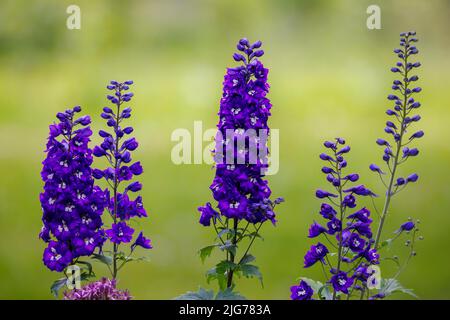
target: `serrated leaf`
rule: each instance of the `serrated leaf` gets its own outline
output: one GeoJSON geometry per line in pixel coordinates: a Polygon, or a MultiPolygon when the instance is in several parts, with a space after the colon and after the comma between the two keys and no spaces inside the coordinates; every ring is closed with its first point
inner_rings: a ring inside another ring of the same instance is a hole
{"type": "Polygon", "coordinates": [[[214,294],[213,290],[206,290],[200,287],[198,291],[196,292],[191,292],[191,291],[181,295],[175,298],[175,300],[214,300],[214,294]]]}
{"type": "Polygon", "coordinates": [[[215,298],[215,300],[245,300],[247,299],[238,292],[233,291],[233,289],[232,288],[228,288],[224,290],[220,290],[217,294],[215,298]]]}
{"type": "Polygon", "coordinates": [[[211,245],[200,249],[198,252],[200,256],[202,263],[204,263],[206,258],[210,256],[214,248],[218,246],[216,245],[211,245]]]}
{"type": "Polygon", "coordinates": [[[263,286],[263,278],[261,273],[258,267],[254,265],[248,264],[241,264],[243,265],[239,265],[239,270],[242,271],[243,276],[247,277],[248,278],[252,278],[254,277],[260,280],[261,285],[263,286]]]}
{"type": "Polygon", "coordinates": [[[236,245],[231,243],[231,241],[227,240],[224,245],[220,245],[219,248],[223,251],[225,250],[229,252],[234,256],[236,255],[236,251],[237,247],[236,245]]]}
{"type": "Polygon", "coordinates": [[[215,269],[216,269],[217,274],[224,274],[229,270],[233,270],[236,268],[236,264],[230,261],[223,260],[217,264],[215,269]]]}
{"type": "Polygon", "coordinates": [[[65,278],[61,278],[55,281],[54,282],[51,286],[50,289],[51,293],[57,298],[60,290],[66,285],[67,279],[67,278],[63,277],[65,278]]]}
{"type": "Polygon", "coordinates": [[[412,289],[408,289],[403,287],[398,280],[394,279],[390,278],[392,279],[382,279],[381,282],[381,287],[379,291],[379,293],[383,294],[384,296],[388,296],[394,293],[398,293],[399,292],[407,294],[412,296],[416,298],[418,298],[418,296],[414,293],[412,289]]]}
{"type": "Polygon", "coordinates": [[[246,255],[241,259],[240,264],[247,264],[254,261],[256,259],[253,255],[249,254],[246,255]]]}
{"type": "Polygon", "coordinates": [[[109,266],[112,265],[113,261],[112,257],[103,255],[101,254],[95,254],[95,252],[92,256],[92,258],[101,262],[109,266]]]}
{"type": "Polygon", "coordinates": [[[243,236],[243,238],[248,237],[252,238],[254,237],[258,238],[262,240],[264,240],[264,239],[258,232],[254,231],[255,232],[248,233],[243,236]]]}

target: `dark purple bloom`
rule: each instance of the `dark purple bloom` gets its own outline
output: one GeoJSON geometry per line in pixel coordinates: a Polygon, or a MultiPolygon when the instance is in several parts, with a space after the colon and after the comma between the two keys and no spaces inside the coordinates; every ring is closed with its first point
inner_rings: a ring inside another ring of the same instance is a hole
{"type": "Polygon", "coordinates": [[[291,286],[290,291],[291,289],[291,299],[294,300],[311,300],[314,293],[313,289],[303,280],[301,280],[299,284],[295,286],[291,286]]]}
{"type": "Polygon", "coordinates": [[[306,254],[304,258],[304,267],[306,268],[311,266],[315,264],[319,260],[323,262],[323,260],[327,253],[329,252],[326,246],[319,242],[317,245],[312,245],[310,249],[306,254]]]}
{"type": "Polygon", "coordinates": [[[399,231],[411,231],[415,226],[414,222],[410,221],[403,223],[400,227],[399,231]]]}
{"type": "Polygon", "coordinates": [[[142,232],[140,232],[135,242],[132,246],[132,248],[138,246],[142,247],[146,249],[151,249],[153,248],[151,244],[151,240],[145,237],[144,236],[142,232]]]}
{"type": "Polygon", "coordinates": [[[374,264],[378,264],[379,262],[379,257],[380,257],[376,249],[371,249],[366,251],[365,250],[364,257],[366,258],[369,263],[374,264]]]}
{"type": "Polygon", "coordinates": [[[311,238],[312,238],[316,237],[325,232],[327,232],[327,229],[322,226],[321,225],[314,221],[312,225],[311,225],[309,229],[309,233],[308,237],[311,238]]]}
{"type": "Polygon", "coordinates": [[[348,240],[348,245],[350,249],[354,252],[358,253],[364,251],[364,249],[366,241],[359,236],[358,234],[354,233],[352,233],[348,240]]]}
{"type": "Polygon", "coordinates": [[[384,174],[384,173],[379,166],[375,165],[376,164],[371,164],[369,168],[370,168],[371,171],[378,172],[380,174],[384,174]]]}
{"type": "Polygon", "coordinates": [[[316,197],[320,199],[326,198],[329,197],[337,198],[338,196],[329,192],[328,192],[324,190],[318,189],[316,192],[316,197]]]}
{"type": "Polygon", "coordinates": [[[215,219],[219,215],[217,211],[216,211],[212,208],[211,203],[207,202],[205,206],[197,208],[201,214],[199,223],[200,222],[202,225],[206,226],[210,226],[211,220],[211,219],[215,219]]]}
{"type": "Polygon", "coordinates": [[[118,244],[122,243],[126,243],[131,242],[134,231],[134,229],[130,227],[124,222],[120,222],[112,224],[112,228],[105,231],[105,232],[107,236],[111,241],[112,242],[118,244]]]}
{"type": "Polygon", "coordinates": [[[330,205],[326,203],[322,203],[320,213],[324,218],[329,220],[334,218],[336,214],[336,212],[334,208],[330,205]]]}
{"type": "Polygon", "coordinates": [[[328,229],[327,233],[331,235],[335,234],[336,232],[340,232],[342,229],[342,223],[339,219],[335,218],[331,219],[327,224],[328,229]]]}
{"type": "Polygon", "coordinates": [[[348,289],[353,285],[354,279],[350,277],[348,277],[346,273],[341,271],[331,277],[330,282],[335,290],[343,293],[348,294],[348,289]]]}
{"type": "Polygon", "coordinates": [[[365,207],[361,209],[352,214],[347,217],[349,219],[356,219],[364,223],[371,222],[371,219],[369,218],[370,214],[370,211],[366,208],[365,207]]]}

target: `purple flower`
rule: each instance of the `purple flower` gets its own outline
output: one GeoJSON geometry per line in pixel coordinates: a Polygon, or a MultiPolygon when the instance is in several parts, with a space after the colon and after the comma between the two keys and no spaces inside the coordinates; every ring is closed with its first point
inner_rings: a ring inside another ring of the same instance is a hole
{"type": "Polygon", "coordinates": [[[335,290],[339,292],[344,292],[342,293],[348,294],[348,289],[353,285],[354,279],[350,277],[348,277],[346,273],[342,271],[331,277],[330,282],[335,290]]]}
{"type": "Polygon", "coordinates": [[[134,229],[130,227],[124,222],[117,222],[119,223],[114,223],[112,224],[112,228],[105,231],[105,232],[107,236],[113,243],[118,244],[122,243],[126,243],[131,242],[134,231],[134,229]]]}
{"type": "MultiPolygon", "coordinates": [[[[132,180],[143,173],[143,167],[139,161],[132,163],[132,152],[138,148],[139,144],[135,138],[128,136],[134,131],[132,127],[123,127],[125,120],[131,117],[132,109],[124,105],[131,100],[134,94],[128,91],[133,83],[132,79],[124,82],[111,81],[107,88],[112,93],[106,97],[112,103],[112,107],[104,107],[101,117],[107,120],[107,126],[111,127],[111,131],[100,130],[99,135],[103,138],[103,142],[94,149],[96,157],[105,157],[111,166],[103,170],[97,169],[94,170],[94,178],[99,179],[104,178],[108,183],[110,187],[108,191],[108,210],[114,222],[110,229],[106,230],[105,233],[109,240],[115,244],[113,254],[113,258],[117,258],[119,244],[128,243],[132,241],[134,230],[127,225],[126,221],[135,218],[147,217],[147,213],[143,205],[142,197],[139,195],[132,199],[131,193],[136,193],[142,190],[142,186],[141,182],[132,180]],[[132,181],[127,183],[126,187],[123,187],[123,181],[132,181]]],[[[152,249],[151,241],[140,232],[134,243],[131,246],[132,251],[137,245],[147,249],[152,249]]],[[[114,278],[116,276],[118,269],[115,269],[111,271],[114,278]]]]}
{"type": "Polygon", "coordinates": [[[371,171],[378,172],[380,174],[384,174],[384,173],[379,166],[375,165],[376,164],[371,164],[369,168],[370,168],[371,171]]]}
{"type": "Polygon", "coordinates": [[[361,238],[358,234],[354,233],[353,232],[348,240],[348,245],[351,250],[356,253],[358,253],[364,251],[365,243],[366,243],[364,239],[361,238]]]}
{"type": "Polygon", "coordinates": [[[306,268],[311,266],[315,264],[319,260],[323,262],[323,260],[327,253],[329,252],[326,246],[319,242],[318,241],[317,245],[312,245],[310,249],[306,254],[304,258],[304,267],[306,268]]]}
{"type": "Polygon", "coordinates": [[[295,286],[291,286],[290,291],[291,289],[291,299],[294,300],[311,300],[314,293],[313,289],[303,280],[301,280],[299,284],[295,286]]]}
{"type": "Polygon", "coordinates": [[[308,237],[311,238],[312,238],[316,237],[325,232],[327,232],[327,229],[322,226],[321,225],[314,221],[314,223],[310,226],[309,230],[309,234],[308,237]]]}
{"type": "Polygon", "coordinates": [[[44,252],[43,260],[45,265],[51,270],[61,272],[75,259],[82,256],[90,256],[96,248],[101,248],[104,242],[101,215],[106,204],[105,192],[98,187],[94,185],[91,166],[92,162],[92,151],[88,146],[92,132],[90,128],[86,126],[90,123],[90,118],[86,116],[76,119],[76,114],[82,109],[78,106],[57,114],[59,123],[50,125],[50,131],[46,151],[46,158],[43,162],[41,176],[44,183],[44,192],[40,194],[40,200],[43,213],[42,219],[43,227],[39,236],[44,241],[49,243],[44,252]]]}
{"type": "Polygon", "coordinates": [[[333,235],[337,233],[335,232],[340,232],[342,229],[342,223],[339,219],[335,218],[332,219],[332,220],[327,223],[328,230],[327,233],[331,235],[333,235]]]}
{"type": "Polygon", "coordinates": [[[219,214],[218,213],[218,212],[214,210],[209,202],[204,206],[198,208],[201,214],[200,221],[199,221],[202,225],[206,226],[210,226],[211,220],[217,218],[219,214]]]}
{"type": "Polygon", "coordinates": [[[44,263],[50,270],[60,272],[62,271],[72,262],[73,256],[67,245],[64,242],[50,241],[47,247],[44,251],[43,258],[44,263]]]}
{"type": "Polygon", "coordinates": [[[64,300],[131,300],[131,297],[128,291],[120,290],[116,288],[116,280],[110,280],[104,277],[102,280],[87,284],[79,289],[75,289],[71,291],[64,293],[64,300]]]}
{"type": "Polygon", "coordinates": [[[364,223],[367,223],[373,221],[369,218],[370,214],[370,211],[365,207],[361,209],[352,214],[347,217],[349,219],[356,219],[364,223]]]}
{"type": "Polygon", "coordinates": [[[316,192],[316,197],[320,199],[326,198],[330,197],[337,198],[338,196],[329,192],[324,190],[318,189],[316,192]]]}
{"type": "Polygon", "coordinates": [[[406,221],[408,222],[403,223],[400,227],[399,231],[401,232],[402,231],[411,231],[415,226],[414,222],[410,221],[406,221]]]}
{"type": "Polygon", "coordinates": [[[146,249],[152,249],[151,240],[145,237],[144,236],[142,232],[140,232],[133,245],[132,244],[132,248],[133,250],[136,246],[140,246],[146,249]]]}
{"type": "Polygon", "coordinates": [[[257,150],[267,150],[267,142],[262,133],[269,134],[268,120],[270,115],[271,101],[266,97],[269,90],[267,79],[268,71],[257,58],[263,55],[263,50],[253,51],[261,46],[261,41],[251,45],[247,39],[241,39],[236,47],[240,52],[233,55],[234,60],[243,63],[235,68],[228,68],[223,83],[223,94],[220,102],[218,130],[214,155],[216,173],[213,182],[210,187],[214,198],[218,203],[218,213],[214,211],[209,203],[198,209],[201,213],[200,221],[202,225],[209,226],[212,218],[221,215],[230,219],[245,220],[253,224],[269,220],[275,222],[274,203],[270,201],[271,191],[266,180],[264,180],[265,172],[268,166],[265,156],[260,154],[253,155],[252,148],[239,149],[235,147],[237,141],[243,137],[246,133],[251,131],[257,133],[252,137],[248,137],[248,144],[253,143],[257,150]]]}

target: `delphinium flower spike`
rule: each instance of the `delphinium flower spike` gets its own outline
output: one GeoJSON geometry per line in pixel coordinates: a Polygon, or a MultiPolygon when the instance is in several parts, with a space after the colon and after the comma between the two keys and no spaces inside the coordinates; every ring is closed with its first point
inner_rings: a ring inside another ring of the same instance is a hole
{"type": "Polygon", "coordinates": [[[131,256],[137,246],[147,249],[152,249],[150,240],[144,237],[141,231],[133,243],[132,241],[135,231],[129,224],[129,219],[147,217],[147,213],[143,206],[142,197],[138,196],[134,199],[130,199],[130,194],[138,192],[142,189],[142,185],[139,181],[129,182],[136,176],[142,174],[143,170],[140,161],[132,163],[131,152],[138,148],[138,143],[134,137],[128,137],[133,131],[132,126],[124,126],[124,121],[131,117],[131,108],[123,106],[132,99],[133,93],[127,91],[134,81],[126,81],[122,83],[111,81],[107,88],[113,93],[107,96],[113,107],[104,107],[101,117],[107,121],[107,126],[111,128],[112,133],[101,129],[98,134],[103,138],[103,142],[93,150],[94,156],[106,158],[110,166],[104,170],[94,169],[93,174],[96,179],[105,179],[109,187],[108,197],[109,201],[108,210],[112,219],[112,226],[105,231],[108,239],[112,244],[112,253],[106,258],[99,256],[100,261],[112,261],[110,268],[112,278],[115,279],[119,270],[128,262],[133,260],[131,256]],[[125,252],[120,250],[125,244],[129,245],[129,251],[125,252]],[[123,187],[124,182],[127,186],[123,187]]]}
{"type": "Polygon", "coordinates": [[[89,126],[91,120],[89,116],[76,117],[82,108],[76,107],[57,114],[59,122],[51,125],[46,151],[47,155],[44,161],[41,175],[44,182],[44,192],[40,194],[40,200],[43,212],[43,226],[39,237],[49,244],[44,251],[43,262],[50,270],[59,272],[63,271],[72,264],[81,263],[80,257],[93,255],[95,249],[102,247],[104,240],[104,233],[101,228],[103,224],[101,217],[104,207],[107,203],[104,192],[94,184],[91,167],[92,161],[92,151],[88,146],[92,132],[89,126]]]}
{"type": "MultiPolygon", "coordinates": [[[[382,170],[377,164],[370,164],[370,170],[377,173],[386,189],[383,208],[380,215],[380,219],[375,238],[375,247],[379,248],[392,243],[403,231],[407,232],[411,231],[412,239],[405,242],[408,246],[417,238],[422,239],[415,230],[417,222],[409,221],[403,224],[397,232],[395,238],[381,241],[384,227],[393,197],[401,191],[408,185],[417,181],[419,177],[415,172],[405,176],[399,175],[399,167],[411,158],[415,157],[419,154],[419,150],[411,145],[424,136],[424,131],[412,128],[421,118],[417,112],[421,105],[417,98],[417,94],[423,90],[415,84],[420,78],[413,72],[422,65],[413,59],[419,52],[416,46],[417,41],[416,32],[405,32],[400,34],[400,48],[393,50],[400,60],[390,70],[399,77],[393,81],[392,88],[395,92],[387,97],[394,105],[385,112],[391,118],[386,123],[385,131],[388,135],[388,139],[377,139],[376,143],[384,148],[383,161],[386,165],[386,169],[382,170]]],[[[416,254],[412,246],[409,255],[405,262],[405,267],[410,258],[416,254]]],[[[374,298],[382,298],[379,294],[374,298]]]]}
{"type": "Polygon", "coordinates": [[[374,248],[374,242],[372,238],[370,210],[364,207],[357,210],[356,200],[358,196],[367,197],[376,197],[374,193],[363,185],[351,185],[359,180],[359,176],[356,172],[348,174],[343,171],[348,167],[344,155],[350,151],[350,146],[345,146],[345,139],[337,138],[333,141],[325,141],[324,146],[331,152],[320,154],[320,159],[326,163],[322,170],[331,186],[331,191],[319,189],[316,192],[316,197],[324,201],[321,205],[319,214],[327,222],[322,224],[314,221],[309,230],[309,238],[323,237],[323,239],[310,247],[304,258],[304,268],[308,268],[320,263],[326,279],[324,284],[302,277],[299,285],[291,286],[291,299],[296,300],[305,300],[312,299],[313,294],[317,294],[320,299],[337,299],[343,297],[349,298],[366,287],[369,274],[367,270],[370,265],[379,264],[379,257],[377,252],[374,248]],[[317,290],[314,293],[313,286],[317,290]]]}
{"type": "Polygon", "coordinates": [[[205,226],[213,226],[217,234],[217,243],[199,250],[202,260],[211,254],[212,248],[219,247],[224,253],[225,259],[207,273],[208,282],[212,279],[218,280],[220,292],[231,292],[235,285],[236,276],[256,277],[262,281],[262,277],[257,267],[251,263],[255,258],[248,253],[256,238],[260,236],[260,229],[266,221],[276,223],[274,209],[283,199],[270,200],[271,191],[264,177],[267,166],[267,137],[269,133],[268,120],[272,103],[266,96],[269,90],[267,79],[268,71],[258,59],[263,56],[262,43],[258,41],[252,44],[245,38],[239,41],[237,45],[238,52],[233,55],[234,61],[242,63],[238,67],[228,68],[223,83],[223,94],[220,104],[218,129],[214,154],[216,174],[210,188],[218,204],[215,208],[209,202],[204,206],[198,208],[200,215],[200,223],[205,226]],[[238,249],[241,244],[247,245],[241,253],[238,249]]]}
{"type": "Polygon", "coordinates": [[[393,50],[401,60],[391,70],[392,72],[399,75],[399,79],[393,81],[392,89],[398,94],[389,94],[388,100],[393,101],[394,105],[392,109],[388,109],[386,113],[392,120],[387,121],[385,131],[391,138],[391,142],[380,138],[375,142],[380,146],[384,147],[383,161],[386,163],[387,168],[384,173],[375,163],[370,165],[371,170],[379,173],[381,179],[387,188],[386,193],[385,201],[376,237],[376,247],[380,244],[381,236],[387,213],[389,209],[392,197],[404,188],[407,184],[416,182],[418,179],[418,175],[413,173],[406,177],[398,176],[398,167],[409,159],[418,155],[420,150],[411,147],[411,143],[424,136],[423,130],[413,131],[412,126],[422,118],[416,113],[421,104],[415,96],[423,90],[414,84],[420,78],[413,74],[414,70],[420,67],[420,62],[410,60],[419,52],[415,44],[418,40],[415,32],[405,32],[400,35],[400,44],[401,48],[393,50]],[[387,174],[387,182],[383,179],[383,174],[387,174]]]}

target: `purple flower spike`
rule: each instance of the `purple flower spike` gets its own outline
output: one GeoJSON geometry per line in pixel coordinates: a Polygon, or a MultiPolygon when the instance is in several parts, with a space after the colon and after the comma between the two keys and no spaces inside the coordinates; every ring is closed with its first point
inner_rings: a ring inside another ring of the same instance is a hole
{"type": "MultiPolygon", "coordinates": [[[[122,186],[124,181],[129,181],[143,173],[143,167],[139,161],[132,163],[132,152],[137,149],[139,145],[136,139],[128,136],[134,131],[132,127],[122,127],[126,119],[131,118],[132,109],[124,105],[133,98],[134,94],[128,91],[133,83],[132,79],[124,82],[111,81],[107,88],[112,91],[106,98],[112,103],[112,107],[104,107],[102,117],[107,120],[107,125],[113,129],[109,132],[104,130],[99,130],[99,135],[103,138],[103,142],[94,148],[94,155],[98,157],[105,157],[111,166],[103,170],[94,169],[94,178],[107,180],[110,187],[108,194],[108,210],[113,221],[111,229],[106,230],[106,237],[114,244],[112,256],[113,262],[112,275],[115,279],[118,271],[117,264],[119,245],[123,245],[131,242],[135,230],[128,226],[127,221],[134,218],[148,217],[143,205],[142,198],[139,194],[135,199],[130,198],[132,194],[141,191],[142,185],[139,181],[127,182],[126,186],[122,186]]],[[[152,248],[150,239],[145,238],[141,231],[131,247],[132,252],[137,245],[148,249],[152,248]]]]}
{"type": "Polygon", "coordinates": [[[74,115],[82,110],[79,106],[70,110],[58,114],[59,123],[51,125],[46,151],[47,155],[44,161],[41,175],[44,182],[44,192],[39,195],[43,213],[42,219],[43,227],[39,237],[49,244],[44,252],[43,259],[44,264],[51,270],[61,272],[77,258],[84,256],[90,256],[96,248],[101,248],[104,242],[101,215],[106,204],[105,192],[98,187],[94,185],[91,166],[92,162],[92,151],[88,146],[92,132],[88,125],[91,119],[87,116],[76,119],[74,115]]]}

